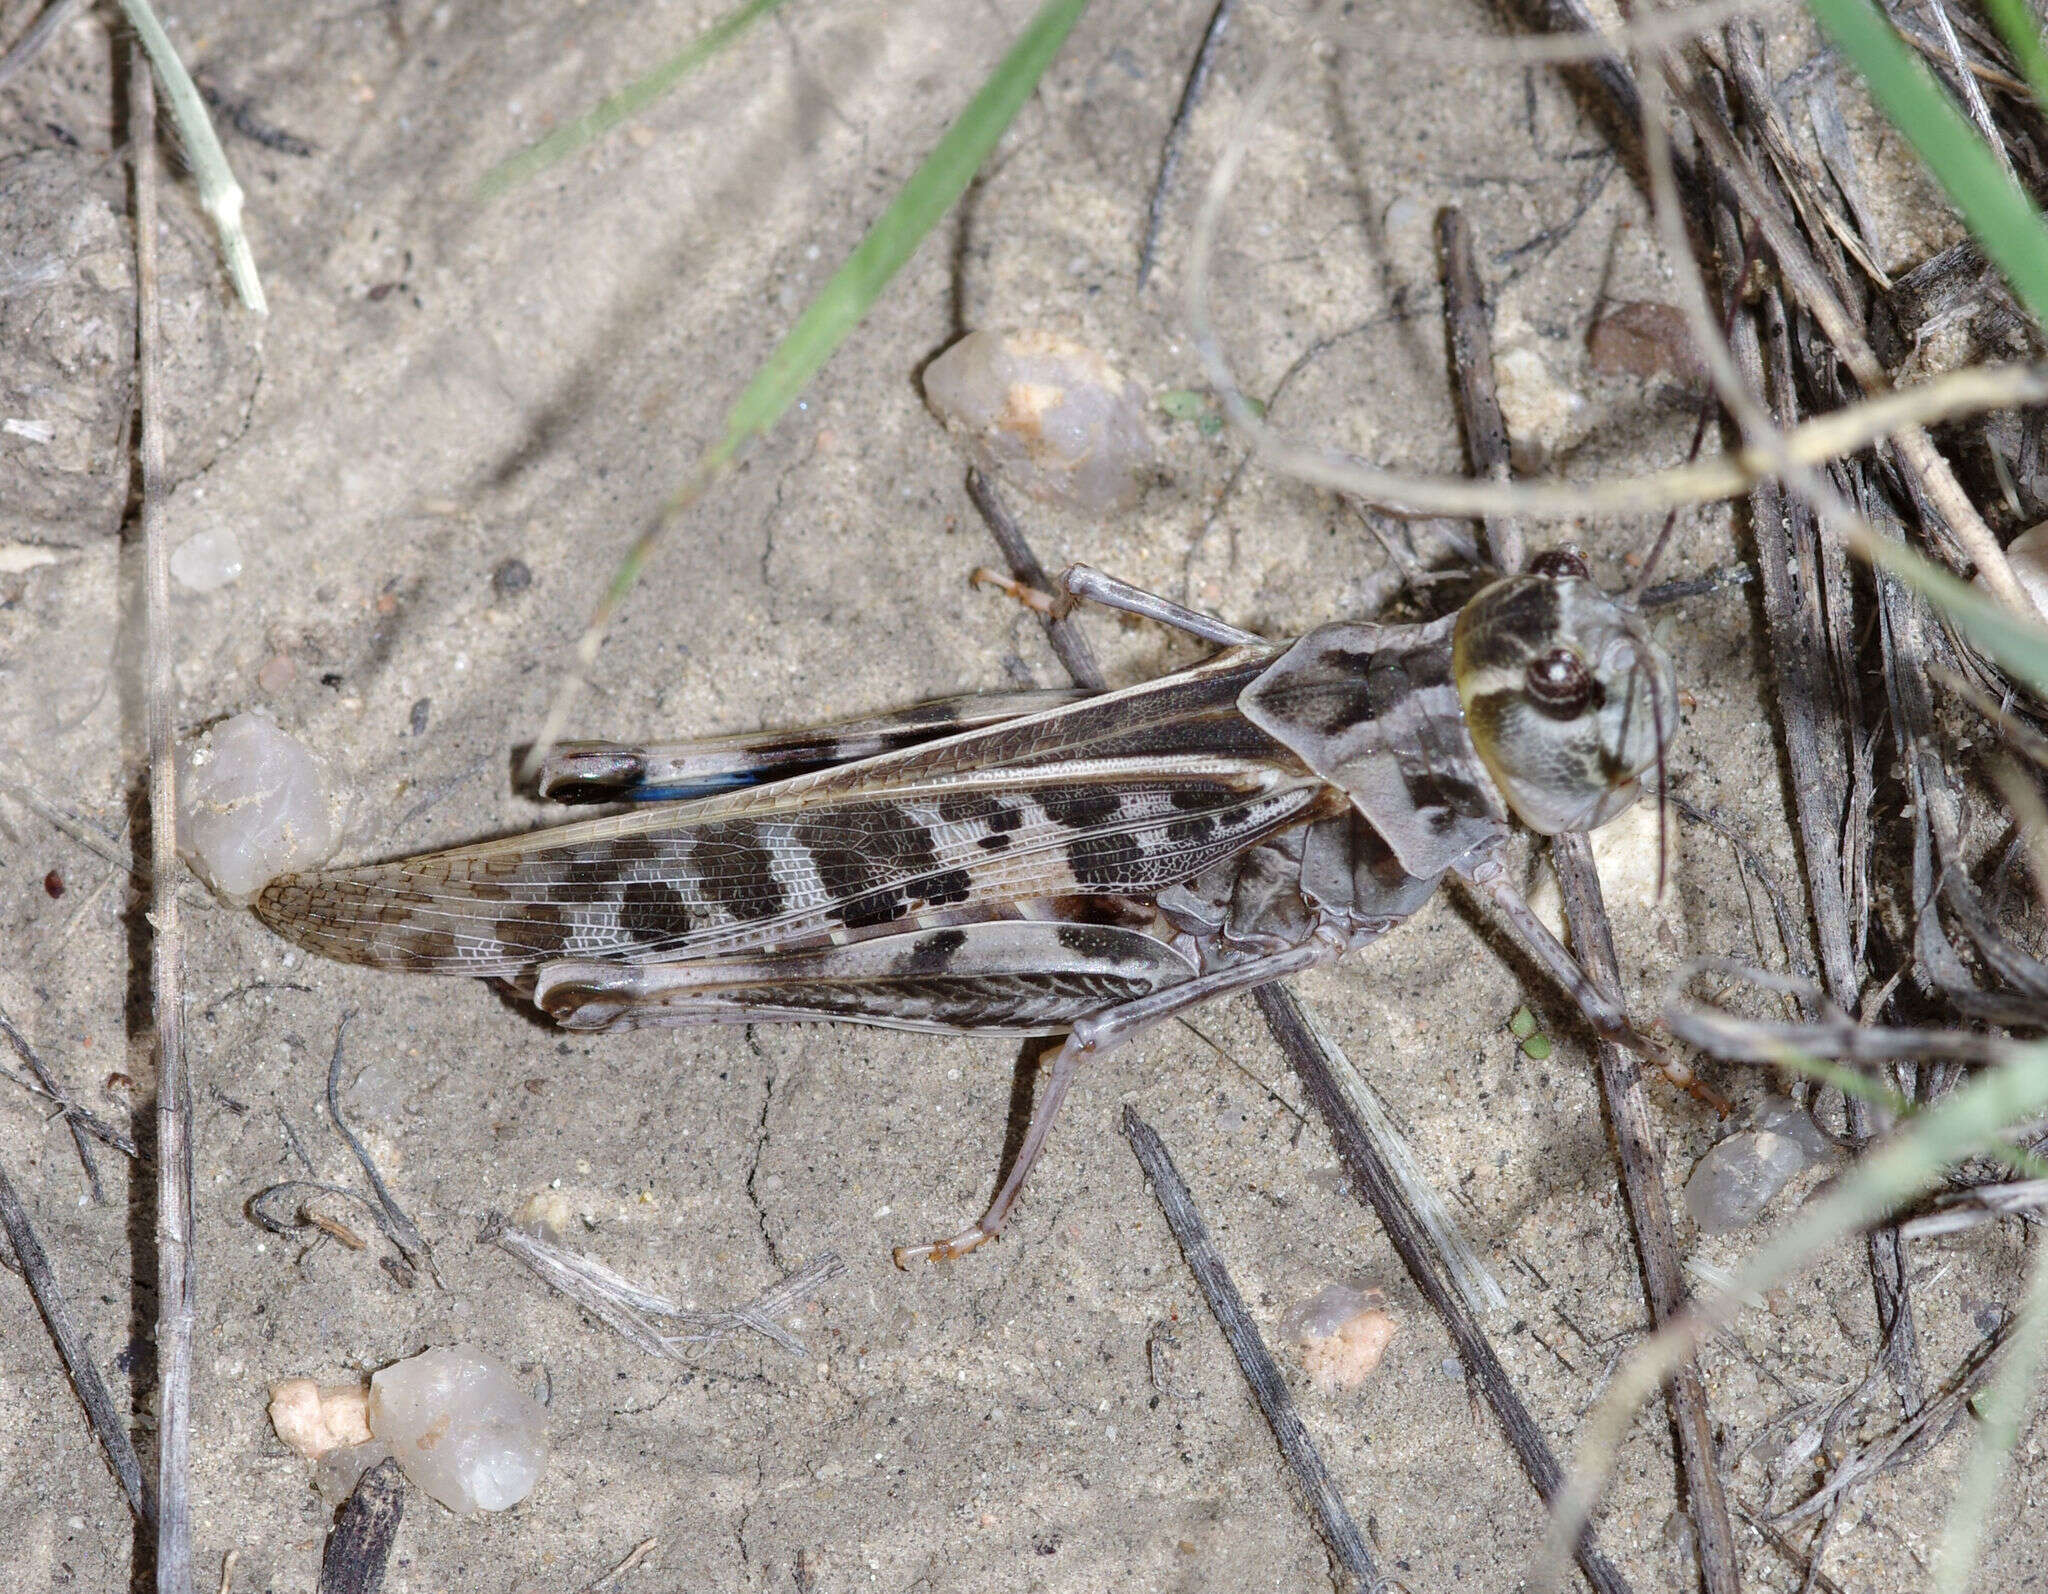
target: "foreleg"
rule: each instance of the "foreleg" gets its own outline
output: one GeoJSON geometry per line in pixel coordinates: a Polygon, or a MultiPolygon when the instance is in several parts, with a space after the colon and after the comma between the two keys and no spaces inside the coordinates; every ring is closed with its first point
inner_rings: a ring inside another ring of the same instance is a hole
{"type": "Polygon", "coordinates": [[[1669,1080],[1725,1116],[1732,1110],[1729,1103],[1704,1084],[1684,1062],[1664,1046],[1635,1027],[1626,1014],[1597,988],[1575,957],[1543,923],[1507,879],[1505,867],[1497,858],[1489,858],[1473,869],[1457,871],[1470,887],[1492,904],[1518,941],[1564,989],[1599,1036],[1632,1050],[1658,1068],[1669,1080]]]}

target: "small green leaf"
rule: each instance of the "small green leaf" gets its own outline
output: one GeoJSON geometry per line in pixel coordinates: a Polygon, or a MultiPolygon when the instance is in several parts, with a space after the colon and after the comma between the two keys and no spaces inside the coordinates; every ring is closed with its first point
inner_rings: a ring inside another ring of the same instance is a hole
{"type": "Polygon", "coordinates": [[[1212,438],[1219,435],[1224,430],[1225,422],[1223,416],[1214,411],[1208,411],[1196,418],[1197,430],[1205,437],[1212,438]]]}
{"type": "Polygon", "coordinates": [[[1526,1040],[1536,1033],[1538,1026],[1537,1019],[1529,1007],[1525,1005],[1517,1008],[1508,1023],[1509,1030],[1519,1040],[1526,1040]]]}
{"type": "Polygon", "coordinates": [[[1539,1033],[1531,1036],[1522,1042],[1521,1051],[1531,1060],[1540,1062],[1550,1058],[1552,1047],[1549,1038],[1539,1033]]]}
{"type": "Polygon", "coordinates": [[[1174,389],[1160,394],[1157,401],[1160,409],[1171,418],[1179,420],[1193,420],[1214,409],[1213,403],[1207,392],[1191,389],[1174,389]]]}

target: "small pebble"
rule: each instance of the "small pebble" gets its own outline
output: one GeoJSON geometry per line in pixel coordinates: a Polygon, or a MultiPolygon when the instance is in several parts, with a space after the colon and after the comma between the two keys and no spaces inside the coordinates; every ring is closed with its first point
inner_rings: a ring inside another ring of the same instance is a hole
{"type": "Polygon", "coordinates": [[[180,850],[192,867],[219,893],[233,900],[248,900],[277,874],[312,867],[325,860],[336,835],[323,764],[264,713],[244,713],[228,720],[180,755],[178,775],[178,826],[180,850]]]}
{"type": "Polygon", "coordinates": [[[1496,390],[1516,460],[1530,469],[1552,458],[1578,440],[1582,433],[1582,418],[1587,408],[1584,397],[1560,380],[1534,341],[1504,343],[1496,352],[1496,390]]]}
{"type": "Polygon", "coordinates": [[[1696,350],[1682,312],[1673,306],[1654,302],[1630,302],[1619,305],[1594,324],[1587,341],[1592,368],[1602,376],[1628,376],[1646,381],[1668,377],[1689,391],[1704,391],[1709,383],[1708,373],[1696,350]]]}
{"type": "Polygon", "coordinates": [[[1095,515],[1127,509],[1137,501],[1154,470],[1155,450],[1144,417],[1146,394],[1094,351],[1060,334],[1032,329],[1008,335],[977,330],[956,343],[926,367],[924,385],[929,406],[950,431],[964,440],[978,467],[1038,499],[1095,515]]]}
{"type": "Polygon", "coordinates": [[[531,587],[533,580],[532,570],[522,559],[509,558],[500,562],[493,571],[491,580],[494,593],[500,599],[510,598],[524,592],[531,587]]]}
{"type": "Polygon", "coordinates": [[[1376,1370],[1399,1325],[1386,1310],[1382,1292],[1334,1282],[1288,1313],[1282,1324],[1282,1335],[1300,1350],[1303,1368],[1321,1391],[1333,1393],[1359,1388],[1376,1370]]]}
{"type": "Polygon", "coordinates": [[[234,531],[226,527],[202,529],[173,550],[169,562],[171,575],[180,585],[194,592],[211,592],[238,580],[244,566],[243,550],[234,531]]]}
{"type": "Polygon", "coordinates": [[[514,1220],[516,1226],[551,1244],[559,1244],[569,1235],[576,1231],[578,1215],[577,1206],[568,1193],[557,1189],[544,1189],[531,1196],[515,1211],[514,1220]]]}
{"type": "Polygon", "coordinates": [[[431,699],[424,697],[412,703],[409,719],[410,732],[415,737],[423,736],[427,730],[431,706],[431,699]]]}
{"type": "Polygon", "coordinates": [[[365,1444],[371,1437],[367,1416],[366,1393],[362,1385],[319,1386],[312,1378],[298,1377],[272,1385],[268,1414],[279,1439],[299,1454],[315,1461],[338,1449],[365,1444]]]}
{"type": "Polygon", "coordinates": [[[1383,212],[1382,225],[1384,232],[1389,235],[1404,233],[1428,225],[1432,219],[1429,207],[1419,198],[1413,195],[1402,195],[1391,202],[1383,212]]]}
{"type": "Polygon", "coordinates": [[[53,900],[61,899],[67,888],[59,870],[52,869],[46,873],[43,882],[44,891],[53,900]]]}
{"type": "Polygon", "coordinates": [[[1834,1159],[1837,1149],[1802,1105],[1786,1096],[1768,1096],[1749,1114],[1748,1127],[1772,1131],[1794,1140],[1806,1154],[1810,1165],[1834,1159]]]}
{"type": "Polygon", "coordinates": [[[502,1363],[471,1348],[437,1348],[382,1369],[372,1377],[368,1413],[371,1433],[387,1443],[410,1481],[459,1515],[507,1509],[525,1499],[537,1484],[547,1456],[546,1413],[502,1363]]]}
{"type": "Polygon", "coordinates": [[[289,687],[296,674],[296,665],[288,655],[280,653],[272,656],[258,670],[256,680],[259,689],[267,695],[275,696],[289,687]]]}
{"type": "Polygon", "coordinates": [[[1788,1182],[1812,1161],[1797,1139],[1770,1130],[1754,1129],[1737,1132],[1720,1142],[1699,1161],[1686,1185],[1684,1196],[1686,1207],[1702,1231],[1711,1234],[1730,1232],[1754,1222],[1788,1182]]]}
{"type": "MultiPolygon", "coordinates": [[[[2021,586],[2044,614],[2048,614],[2048,522],[2043,522],[2020,534],[2006,549],[2007,558],[2021,586]]],[[[1985,585],[1980,575],[1975,582],[1981,590],[1985,585]]]]}
{"type": "Polygon", "coordinates": [[[389,1445],[380,1440],[369,1439],[364,1442],[332,1450],[317,1460],[312,1481],[315,1491],[331,1506],[338,1507],[353,1493],[363,1474],[392,1454],[389,1445]]]}

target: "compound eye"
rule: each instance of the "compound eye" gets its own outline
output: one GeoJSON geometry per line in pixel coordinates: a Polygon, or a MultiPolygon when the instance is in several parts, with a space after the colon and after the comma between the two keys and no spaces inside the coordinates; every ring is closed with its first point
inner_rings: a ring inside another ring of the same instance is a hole
{"type": "Polygon", "coordinates": [[[1594,682],[1585,664],[1575,650],[1560,646],[1532,661],[1527,668],[1525,682],[1527,691],[1538,707],[1557,719],[1574,717],[1588,706],[1593,696],[1594,682]]]}
{"type": "Polygon", "coordinates": [[[1530,562],[1528,569],[1531,574],[1552,579],[1575,578],[1585,579],[1590,577],[1590,569],[1584,557],[1574,548],[1567,546],[1538,553],[1530,562]]]}

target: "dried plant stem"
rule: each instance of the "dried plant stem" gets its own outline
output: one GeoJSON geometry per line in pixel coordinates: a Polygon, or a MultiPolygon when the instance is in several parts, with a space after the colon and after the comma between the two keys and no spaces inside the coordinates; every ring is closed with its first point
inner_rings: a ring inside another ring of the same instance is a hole
{"type": "Polygon", "coordinates": [[[744,1329],[761,1334],[798,1357],[809,1353],[784,1322],[792,1311],[844,1272],[844,1262],[829,1250],[735,1309],[686,1308],[628,1279],[593,1258],[570,1251],[509,1224],[499,1213],[488,1214],[477,1238],[505,1250],[546,1283],[650,1355],[679,1360],[684,1345],[710,1342],[744,1329]],[[683,1328],[680,1334],[663,1334],[649,1319],[658,1318],[683,1328]]]}
{"type": "MultiPolygon", "coordinates": [[[[1774,203],[1725,122],[1681,65],[1668,62],[1664,76],[1713,162],[1716,171],[1764,238],[1788,287],[1813,316],[1867,396],[1874,397],[1893,391],[1889,376],[1787,215],[1774,203]]],[[[2040,619],[2039,613],[2013,573],[2002,548],[1921,424],[1917,422],[1899,427],[1890,437],[1902,463],[1940,514],[1995,596],[2015,613],[2040,619]]]]}
{"type": "MultiPolygon", "coordinates": [[[[1490,317],[1473,254],[1470,230],[1455,207],[1440,211],[1437,224],[1451,370],[1464,423],[1468,456],[1477,479],[1503,484],[1510,480],[1510,443],[1498,399],[1491,347],[1490,317]]],[[[1524,556],[1523,534],[1513,515],[1491,515],[1483,521],[1488,555],[1496,569],[1511,574],[1520,570],[1524,556]]]]}
{"type": "Polygon", "coordinates": [[[132,1156],[136,1153],[132,1141],[78,1105],[62,1090],[37,1051],[4,1010],[0,1008],[0,1037],[4,1037],[31,1070],[40,1093],[58,1105],[72,1135],[94,1204],[105,1204],[105,1195],[96,1159],[91,1149],[91,1137],[96,1137],[132,1156]]]}
{"type": "MultiPolygon", "coordinates": [[[[1413,1281],[1442,1319],[1472,1382],[1488,1403],[1538,1496],[1549,1505],[1563,1486],[1563,1473],[1551,1447],[1514,1388],[1481,1325],[1437,1266],[1423,1227],[1406,1202],[1400,1184],[1348,1108],[1329,1053],[1285,985],[1274,982],[1253,993],[1269,1027],[1321,1117],[1358,1198],[1373,1208],[1413,1281]]],[[[1596,1594],[1629,1594],[1630,1583],[1597,1548],[1589,1527],[1574,1545],[1577,1562],[1596,1594]]]]}
{"type": "Polygon", "coordinates": [[[67,1370],[81,1404],[138,1521],[147,1525],[155,1511],[135,1448],[83,1338],[76,1327],[48,1259],[21,1200],[4,1168],[0,1168],[0,1225],[67,1370]]]}
{"type": "MultiPolygon", "coordinates": [[[[1621,1163],[1623,1188],[1635,1233],[1653,1320],[1660,1327],[1679,1313],[1686,1300],[1675,1234],[1637,1061],[1628,1050],[1604,1040],[1597,1043],[1600,1080],[1621,1163]]],[[[1739,1594],[1740,1573],[1703,1384],[1695,1362],[1689,1358],[1673,1369],[1666,1391],[1688,1495],[1703,1582],[1709,1594],[1739,1594]]],[[[1589,842],[1582,833],[1569,832],[1552,837],[1552,856],[1576,954],[1598,990],[1617,1006],[1623,1001],[1618,966],[1589,842]]]]}
{"type": "MultiPolygon", "coordinates": [[[[1646,84],[1645,138],[1654,220],[1681,290],[1679,302],[1720,397],[1749,447],[1771,453],[1774,440],[1789,435],[1764,405],[1761,345],[1749,320],[1737,317],[1735,331],[1743,362],[1723,335],[1691,251],[1662,119],[1666,82],[1677,88],[1718,172],[1731,159],[1741,167],[1729,190],[1761,227],[1791,291],[1803,300],[1828,306],[1814,315],[1840,351],[1844,338],[1855,337],[1877,384],[1886,379],[1812,259],[1737,147],[1719,111],[1673,63],[1646,84]]],[[[1766,610],[1784,606],[1785,616],[1773,629],[1774,646],[1785,648],[1795,677],[1779,697],[1794,761],[1795,812],[1800,822],[1812,905],[1820,932],[1824,977],[1852,993],[1835,999],[1845,1010],[1854,1008],[1855,971],[1849,945],[1838,833],[1845,796],[1828,805],[1827,793],[1842,791],[1817,716],[1821,704],[1835,701],[1812,656],[1818,645],[1804,616],[1794,613],[1788,574],[1773,599],[1775,549],[1790,516],[1809,512],[1842,537],[1850,527],[1869,528],[1813,468],[1786,464],[1784,473],[1800,502],[1768,489],[1757,495],[1758,547],[1765,568],[1766,610]]],[[[1895,1231],[1880,1229],[1865,1237],[1888,1367],[1909,1412],[1919,1399],[1917,1351],[1903,1250],[1895,1231]]],[[[1874,1122],[1862,1098],[1850,1095],[1847,1109],[1854,1132],[1870,1134],[1874,1122]]],[[[1893,440],[1912,469],[1903,430],[1893,440]]],[[[1723,219],[1724,243],[1735,236],[1736,223],[1723,219]]],[[[1790,387],[1790,370],[1779,370],[1780,390],[1790,387]]],[[[1939,473],[1953,480],[1937,454],[1939,473]]]]}
{"type": "MultiPolygon", "coordinates": [[[[1014,579],[1050,597],[1059,594],[994,485],[978,470],[969,468],[965,489],[1002,553],[1014,579]]],[[[1084,635],[1070,616],[1048,615],[1045,621],[1048,643],[1075,685],[1089,690],[1102,691],[1107,683],[1084,635]]]]}
{"type": "Polygon", "coordinates": [[[428,1240],[392,1194],[366,1147],[346,1122],[340,1107],[340,1078],[344,1057],[344,1037],[347,1024],[354,1015],[353,1009],[340,1017],[327,1076],[325,1099],[333,1125],[362,1168],[373,1189],[380,1214],[380,1228],[402,1254],[408,1266],[417,1269],[423,1267],[438,1287],[443,1287],[428,1240]]]}
{"type": "Polygon", "coordinates": [[[0,88],[4,86],[25,70],[68,23],[84,9],[84,0],[53,0],[0,60],[0,88]]]}
{"type": "Polygon", "coordinates": [[[1165,1146],[1156,1132],[1126,1105],[1121,1127],[1153,1187],[1156,1199],[1214,1315],[1339,1566],[1366,1589],[1379,1588],[1377,1572],[1363,1538],[1295,1408],[1278,1369],[1257,1330],[1165,1146]]]}
{"type": "Polygon", "coordinates": [[[1136,290],[1142,294],[1155,264],[1156,248],[1168,196],[1194,110],[1199,103],[1238,0],[1217,0],[1186,80],[1162,149],[1160,164],[1147,207],[1147,218],[1135,280],[1136,290]]]}
{"type": "Polygon", "coordinates": [[[179,905],[176,892],[176,782],[173,736],[174,682],[170,625],[169,547],[165,516],[160,322],[157,297],[155,96],[148,64],[140,48],[131,51],[129,124],[135,176],[140,412],[141,511],[145,564],[145,695],[151,796],[151,974],[156,1068],[158,1317],[157,1334],[159,1445],[156,1566],[158,1594],[189,1594],[192,1584],[189,1472],[191,1434],[190,1387],[197,1274],[192,1231],[193,1220],[190,1091],[184,1056],[179,905]]]}
{"type": "Polygon", "coordinates": [[[636,1568],[659,1547],[659,1538],[650,1535],[635,1545],[628,1555],[607,1571],[583,1586],[578,1594],[602,1594],[626,1574],[636,1568]]]}

